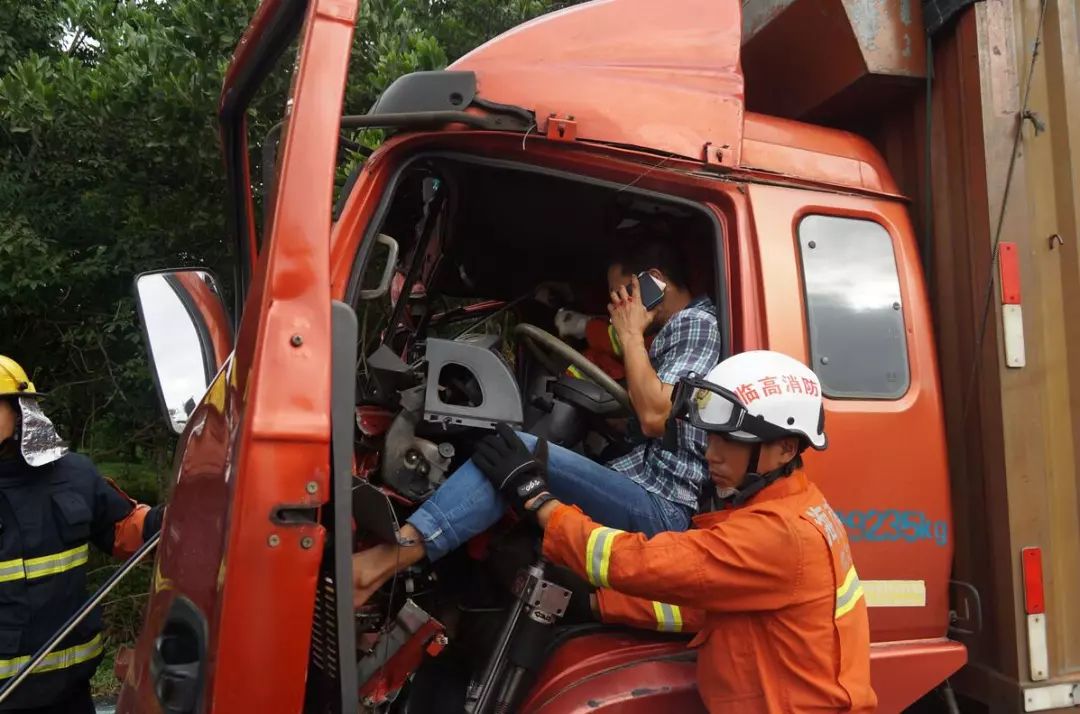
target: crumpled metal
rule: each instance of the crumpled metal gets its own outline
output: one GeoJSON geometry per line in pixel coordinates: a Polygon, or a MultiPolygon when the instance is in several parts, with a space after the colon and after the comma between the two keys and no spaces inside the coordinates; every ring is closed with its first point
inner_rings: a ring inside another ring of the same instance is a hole
{"type": "Polygon", "coordinates": [[[21,397],[18,400],[21,412],[21,420],[19,442],[22,455],[26,463],[32,467],[40,467],[56,461],[68,452],[68,448],[59,435],[50,419],[44,414],[35,398],[21,397]]]}

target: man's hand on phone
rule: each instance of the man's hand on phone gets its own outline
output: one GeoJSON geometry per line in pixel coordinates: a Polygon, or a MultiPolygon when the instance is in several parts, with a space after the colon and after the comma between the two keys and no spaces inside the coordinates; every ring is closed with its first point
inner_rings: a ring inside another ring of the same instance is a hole
{"type": "Polygon", "coordinates": [[[640,299],[641,290],[637,276],[633,275],[631,279],[630,291],[624,286],[615,291],[610,293],[611,301],[608,307],[611,323],[615,330],[621,344],[625,350],[638,343],[644,346],[644,335],[652,321],[654,314],[646,310],[640,299]]]}

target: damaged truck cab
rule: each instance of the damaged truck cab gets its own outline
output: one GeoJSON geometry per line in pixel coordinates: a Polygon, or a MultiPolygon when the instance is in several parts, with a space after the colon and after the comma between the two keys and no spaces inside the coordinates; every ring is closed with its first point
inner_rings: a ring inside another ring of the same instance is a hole
{"type": "Polygon", "coordinates": [[[581,5],[528,22],[471,52],[445,71],[402,76],[365,116],[341,116],[357,0],[264,0],[238,48],[222,91],[220,114],[237,257],[235,341],[227,358],[221,345],[233,335],[221,307],[207,304],[204,281],[171,280],[173,308],[141,306],[161,393],[180,433],[173,490],[142,634],[123,676],[120,712],[442,711],[460,693],[462,707],[484,714],[493,700],[525,712],[618,711],[700,711],[689,634],[659,622],[654,633],[608,625],[565,627],[526,594],[544,571],[528,571],[516,590],[477,586],[486,563],[502,557],[493,537],[444,567],[407,571],[375,605],[353,609],[351,555],[360,544],[395,538],[397,522],[435,489],[493,423],[505,422],[589,453],[602,421],[625,412],[625,395],[571,347],[550,336],[532,296],[543,281],[570,284],[576,310],[603,312],[603,262],[616,224],[663,224],[688,260],[690,286],[716,303],[725,355],[758,348],[782,351],[811,365],[823,384],[831,449],[808,457],[808,470],[847,527],[870,613],[873,681],[883,711],[901,711],[964,664],[966,648],[947,637],[953,540],[942,403],[929,305],[908,206],[879,153],[853,134],[746,111],[741,65],[742,25],[739,0],[612,0],[581,5]],[[295,75],[258,230],[244,112],[263,79],[298,35],[295,75]],[[382,128],[390,137],[335,188],[342,131],[382,128]],[[517,659],[506,617],[539,611],[551,617],[541,657],[517,659]],[[192,323],[187,350],[155,344],[154,320],[192,323]],[[469,636],[470,617],[486,610],[510,637],[469,636]],[[567,378],[568,363],[594,380],[567,378]],[[425,690],[445,698],[425,704],[425,690]],[[192,283],[204,294],[184,298],[192,283]]]}

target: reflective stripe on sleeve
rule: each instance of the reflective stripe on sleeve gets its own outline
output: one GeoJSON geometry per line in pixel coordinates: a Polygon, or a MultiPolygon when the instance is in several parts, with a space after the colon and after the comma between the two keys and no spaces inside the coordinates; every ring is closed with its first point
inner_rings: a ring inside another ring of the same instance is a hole
{"type": "Polygon", "coordinates": [[[88,545],[84,544],[75,548],[55,554],[24,560],[27,579],[39,578],[71,570],[87,563],[88,559],[88,545]]]}
{"type": "Polygon", "coordinates": [[[863,588],[853,565],[849,570],[842,585],[836,590],[836,601],[835,618],[838,619],[852,610],[860,599],[864,596],[863,588]]]}
{"type": "Polygon", "coordinates": [[[600,527],[593,530],[588,539],[585,558],[586,573],[589,580],[595,587],[610,587],[608,575],[611,547],[615,537],[624,532],[613,528],[600,527]]]}
{"type": "Polygon", "coordinates": [[[29,559],[17,559],[5,561],[0,561],[0,583],[23,579],[35,579],[68,571],[87,564],[89,551],[87,543],[83,545],[61,552],[29,559]]]}
{"type": "MultiPolygon", "coordinates": [[[[103,643],[100,633],[86,643],[53,652],[46,656],[34,670],[32,674],[38,674],[72,667],[95,658],[103,652],[103,643]]],[[[27,655],[11,659],[0,660],[0,679],[5,679],[15,676],[21,668],[30,662],[31,656],[27,655]]]]}
{"type": "Polygon", "coordinates": [[[657,622],[657,630],[664,632],[681,632],[683,625],[681,610],[678,606],[662,603],[654,600],[652,603],[657,622]]]}

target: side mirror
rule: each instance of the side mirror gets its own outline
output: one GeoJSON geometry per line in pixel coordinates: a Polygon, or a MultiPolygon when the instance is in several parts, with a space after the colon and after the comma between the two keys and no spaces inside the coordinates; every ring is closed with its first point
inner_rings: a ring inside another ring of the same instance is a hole
{"type": "Polygon", "coordinates": [[[212,273],[197,268],[139,274],[134,282],[139,313],[158,395],[171,428],[178,434],[182,432],[192,411],[204,395],[210,383],[233,348],[232,327],[217,280],[212,273]]]}

